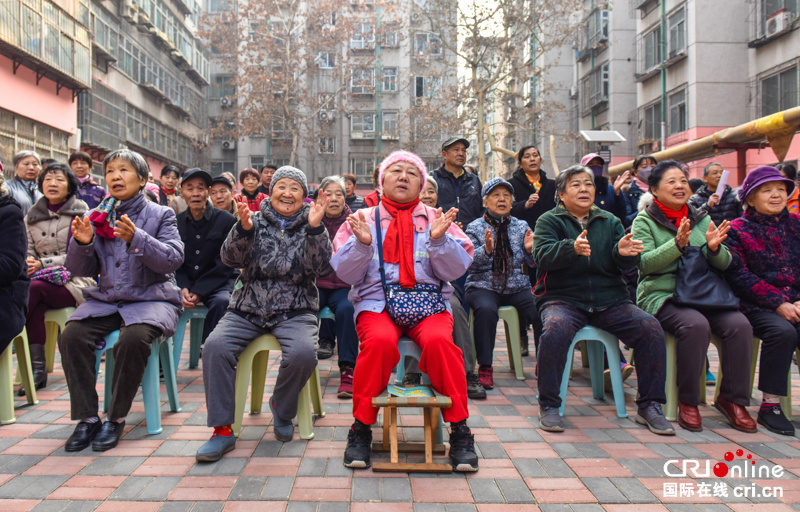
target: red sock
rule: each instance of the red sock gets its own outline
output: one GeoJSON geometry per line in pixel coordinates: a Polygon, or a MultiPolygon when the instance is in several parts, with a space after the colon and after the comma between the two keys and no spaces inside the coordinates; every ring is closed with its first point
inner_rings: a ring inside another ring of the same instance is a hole
{"type": "Polygon", "coordinates": [[[224,426],[214,427],[214,434],[226,437],[229,437],[233,435],[233,431],[231,427],[231,425],[226,425],[224,426]]]}

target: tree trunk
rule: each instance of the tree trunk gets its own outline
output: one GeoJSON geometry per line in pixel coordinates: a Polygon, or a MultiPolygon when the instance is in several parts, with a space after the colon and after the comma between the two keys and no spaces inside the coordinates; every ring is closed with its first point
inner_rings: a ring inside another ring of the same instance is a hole
{"type": "Polygon", "coordinates": [[[299,127],[292,130],[292,148],[289,160],[289,165],[294,166],[292,167],[297,167],[296,162],[300,137],[299,136],[299,127]]]}
{"type": "Polygon", "coordinates": [[[478,126],[477,134],[478,156],[478,161],[481,179],[484,184],[487,180],[487,168],[484,139],[485,135],[484,130],[485,93],[485,92],[479,89],[476,93],[477,106],[478,126]]]}

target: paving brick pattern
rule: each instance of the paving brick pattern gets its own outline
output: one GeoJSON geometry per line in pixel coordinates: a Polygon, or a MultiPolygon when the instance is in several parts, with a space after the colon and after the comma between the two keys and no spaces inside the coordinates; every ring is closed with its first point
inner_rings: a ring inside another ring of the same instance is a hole
{"type": "MultiPolygon", "coordinates": [[[[16,401],[17,423],[0,427],[0,512],[49,511],[200,512],[204,511],[337,512],[505,512],[529,511],[558,512],[743,511],[768,512],[800,509],[800,439],[775,435],[761,428],[756,435],[733,431],[713,407],[701,406],[705,430],[696,434],[679,429],[675,437],[656,436],[627,418],[617,418],[613,398],[594,399],[587,369],[582,368],[579,351],[575,353],[575,365],[566,404],[566,431],[560,435],[539,430],[534,357],[524,358],[525,381],[517,381],[509,369],[503,331],[499,328],[495,364],[495,387],[484,400],[471,401],[469,408],[480,461],[479,473],[436,475],[353,471],[342,466],[342,456],[352,415],[352,401],[336,398],[339,376],[336,358],[320,362],[326,417],[315,419],[315,439],[279,443],[271,430],[271,414],[245,415],[242,433],[235,450],[216,463],[197,463],[193,454],[209,436],[201,370],[188,370],[188,345],[184,349],[178,376],[182,413],[170,413],[162,384],[162,435],[147,436],[143,404],[139,395],[127,420],[126,433],[118,447],[108,452],[67,453],[62,446],[75,425],[69,418],[69,397],[58,357],[48,388],[40,393],[37,407],[16,401]],[[741,448],[745,455],[730,464],[731,472],[723,478],[676,477],[666,474],[665,463],[674,475],[688,458],[713,466],[741,448]],[[765,490],[782,487],[782,498],[764,497],[765,490]],[[776,465],[784,469],[779,479],[763,473],[776,465]],[[711,491],[724,483],[727,496],[711,491]],[[764,468],[760,475],[751,468],[764,468]]],[[[400,417],[402,439],[422,440],[422,418],[420,410],[406,409],[400,417]]],[[[625,385],[627,412],[635,415],[636,373],[625,385]]],[[[277,355],[271,355],[266,392],[270,394],[277,375],[277,355]]],[[[717,353],[710,351],[712,370],[717,370],[717,353]]],[[[793,367],[795,388],[799,389],[797,367],[793,367]]],[[[753,397],[751,411],[755,415],[759,400],[753,397]]],[[[98,391],[103,399],[103,379],[98,380],[98,391]]]]}

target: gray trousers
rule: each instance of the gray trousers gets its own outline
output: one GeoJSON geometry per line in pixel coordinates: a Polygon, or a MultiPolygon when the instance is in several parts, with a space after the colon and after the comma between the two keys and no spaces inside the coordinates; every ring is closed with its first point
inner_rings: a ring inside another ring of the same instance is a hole
{"type": "Polygon", "coordinates": [[[241,354],[254,339],[265,334],[273,334],[280,344],[282,351],[280,368],[273,393],[278,417],[289,422],[297,415],[298,395],[312,374],[317,364],[316,352],[318,337],[316,316],[310,313],[299,315],[279,323],[271,329],[262,328],[228,310],[203,345],[203,375],[207,406],[207,422],[210,427],[230,425],[235,422],[235,390],[237,363],[241,354]]]}
{"type": "MultiPolygon", "coordinates": [[[[464,365],[466,373],[474,372],[475,366],[475,361],[469,327],[467,314],[456,294],[454,292],[449,299],[454,322],[453,331],[453,339],[456,346],[461,349],[464,360],[464,365]]],[[[418,361],[410,357],[405,359],[405,369],[406,373],[420,373],[418,361]]]]}

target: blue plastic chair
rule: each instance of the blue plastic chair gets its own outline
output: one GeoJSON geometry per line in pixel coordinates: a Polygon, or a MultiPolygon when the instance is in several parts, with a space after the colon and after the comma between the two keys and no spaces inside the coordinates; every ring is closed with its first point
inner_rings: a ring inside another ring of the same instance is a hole
{"type": "Polygon", "coordinates": [[[628,417],[625,405],[620,359],[619,340],[614,336],[600,329],[587,325],[578,331],[571,342],[568,352],[569,365],[565,366],[562,378],[560,393],[561,403],[559,414],[563,417],[572,361],[575,345],[582,341],[586,342],[593,393],[595,399],[605,399],[604,378],[604,366],[603,349],[605,348],[610,372],[613,392],[618,417],[623,418],[628,417]]]}
{"type": "MultiPolygon", "coordinates": [[[[142,382],[142,393],[145,406],[148,434],[154,435],[162,433],[161,414],[160,383],[159,371],[162,367],[171,411],[176,412],[181,412],[178,397],[175,368],[172,359],[173,352],[170,338],[159,337],[153,340],[151,352],[142,382]]],[[[102,354],[106,351],[105,372],[105,386],[103,408],[105,414],[109,409],[112,393],[112,384],[115,360],[112,349],[119,337],[119,331],[114,331],[105,337],[105,346],[95,351],[96,357],[96,375],[98,375],[102,354]]]]}
{"type": "MultiPolygon", "coordinates": [[[[396,368],[396,384],[401,384],[405,373],[405,357],[412,357],[418,361],[421,359],[422,349],[407,336],[401,336],[397,346],[400,353],[400,360],[396,368]]],[[[439,425],[437,429],[435,444],[443,444],[443,439],[442,432],[444,428],[443,418],[440,411],[439,418],[439,425]]],[[[422,383],[425,385],[430,385],[430,380],[426,374],[422,372],[422,383]]]]}
{"type": "Polygon", "coordinates": [[[186,309],[179,319],[176,332],[173,337],[173,368],[176,373],[180,362],[180,357],[185,336],[186,324],[190,322],[190,357],[189,368],[193,369],[198,367],[200,355],[200,351],[205,319],[208,313],[208,308],[205,306],[197,306],[192,309],[186,309]]]}

